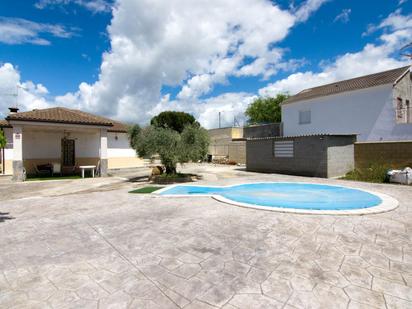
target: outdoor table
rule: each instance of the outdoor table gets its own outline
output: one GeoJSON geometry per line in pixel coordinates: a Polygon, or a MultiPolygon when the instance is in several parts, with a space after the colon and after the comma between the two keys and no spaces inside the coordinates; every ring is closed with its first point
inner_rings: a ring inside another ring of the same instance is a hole
{"type": "Polygon", "coordinates": [[[87,165],[83,166],[79,166],[80,170],[81,168],[81,174],[83,179],[84,177],[84,171],[87,170],[91,170],[92,172],[92,176],[94,179],[94,173],[96,166],[94,165],[87,165]]]}

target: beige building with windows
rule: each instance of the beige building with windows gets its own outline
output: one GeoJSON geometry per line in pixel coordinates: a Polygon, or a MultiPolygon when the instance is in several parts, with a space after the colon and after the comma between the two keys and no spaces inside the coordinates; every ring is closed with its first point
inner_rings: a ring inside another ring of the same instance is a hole
{"type": "Polygon", "coordinates": [[[9,114],[4,121],[0,121],[0,128],[5,134],[7,141],[7,145],[0,153],[1,173],[8,175],[13,175],[13,179],[19,181],[24,180],[25,175],[35,174],[39,166],[46,164],[58,164],[61,168],[61,173],[69,173],[78,172],[79,166],[88,165],[96,165],[96,171],[102,176],[106,176],[109,169],[131,168],[143,165],[143,160],[137,157],[135,151],[130,146],[127,131],[127,126],[113,120],[77,110],[57,107],[45,109],[21,112],[11,107],[9,114]]]}

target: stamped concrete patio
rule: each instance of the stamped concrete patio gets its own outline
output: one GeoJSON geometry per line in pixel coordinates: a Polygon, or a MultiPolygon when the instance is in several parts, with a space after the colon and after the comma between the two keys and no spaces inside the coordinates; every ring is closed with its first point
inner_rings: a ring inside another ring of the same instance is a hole
{"type": "Polygon", "coordinates": [[[168,199],[154,196],[128,194],[128,189],[138,186],[120,179],[83,181],[81,188],[64,192],[64,188],[79,187],[79,183],[61,183],[58,190],[38,192],[39,183],[19,185],[18,194],[9,194],[10,183],[0,182],[0,308],[226,308],[412,308],[412,188],[403,186],[371,184],[276,175],[247,173],[232,167],[193,165],[185,167],[188,171],[202,173],[205,182],[217,185],[256,181],[302,181],[344,184],[389,194],[399,200],[400,208],[388,213],[363,216],[330,216],[296,215],[242,208],[221,203],[206,197],[168,199]]]}

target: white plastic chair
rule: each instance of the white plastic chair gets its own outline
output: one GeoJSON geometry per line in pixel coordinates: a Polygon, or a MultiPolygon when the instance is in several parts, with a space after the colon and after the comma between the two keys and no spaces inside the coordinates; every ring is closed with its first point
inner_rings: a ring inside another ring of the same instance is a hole
{"type": "Polygon", "coordinates": [[[60,174],[61,176],[61,164],[59,163],[52,163],[53,167],[53,174],[60,174]]]}

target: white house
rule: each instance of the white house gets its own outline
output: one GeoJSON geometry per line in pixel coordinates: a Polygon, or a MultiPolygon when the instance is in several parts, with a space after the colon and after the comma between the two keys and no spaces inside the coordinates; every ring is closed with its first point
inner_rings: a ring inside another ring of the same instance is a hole
{"type": "Polygon", "coordinates": [[[306,89],[288,99],[282,106],[282,116],[284,136],[292,136],[318,134],[358,134],[358,141],[389,141],[412,140],[412,76],[409,66],[396,69],[312,88],[306,89]]]}
{"type": "Polygon", "coordinates": [[[14,108],[10,108],[10,113],[4,121],[0,121],[0,129],[4,131],[8,143],[5,149],[0,152],[1,173],[13,175],[14,180],[23,180],[25,170],[27,174],[34,174],[38,165],[58,163],[63,171],[74,171],[81,165],[95,165],[100,168],[101,176],[107,175],[107,169],[129,168],[143,165],[143,160],[137,157],[135,151],[130,147],[127,132],[127,127],[123,124],[110,119],[72,109],[59,107],[53,108],[21,112],[14,108]]]}

